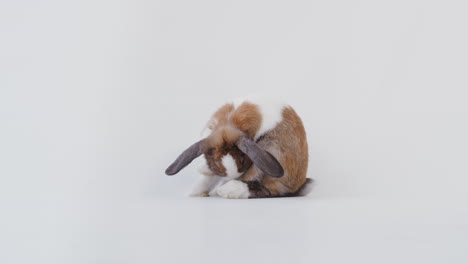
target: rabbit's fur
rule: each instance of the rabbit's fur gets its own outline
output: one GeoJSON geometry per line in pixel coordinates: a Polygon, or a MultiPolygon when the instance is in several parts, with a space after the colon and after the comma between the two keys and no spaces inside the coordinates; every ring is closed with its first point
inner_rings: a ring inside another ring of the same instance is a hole
{"type": "Polygon", "coordinates": [[[198,171],[203,175],[192,191],[192,196],[207,196],[214,191],[223,198],[255,198],[293,196],[306,195],[310,188],[311,180],[306,178],[308,163],[308,148],[305,130],[301,120],[292,107],[282,103],[263,101],[250,98],[225,104],[216,111],[208,122],[207,127],[209,133],[207,137],[193,145],[181,154],[175,162],[166,170],[166,174],[171,175],[175,174],[197,157],[203,154],[205,161],[198,171]]]}

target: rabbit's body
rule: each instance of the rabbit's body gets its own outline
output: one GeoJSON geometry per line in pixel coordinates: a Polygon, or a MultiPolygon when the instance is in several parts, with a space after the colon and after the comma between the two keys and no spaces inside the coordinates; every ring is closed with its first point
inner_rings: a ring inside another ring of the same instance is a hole
{"type": "MultiPolygon", "coordinates": [[[[306,178],[308,162],[308,149],[305,131],[301,119],[291,107],[281,103],[246,99],[226,104],[216,111],[208,123],[209,135],[197,145],[198,149],[198,155],[204,154],[206,163],[199,170],[203,175],[191,194],[197,196],[206,196],[219,185],[216,191],[219,195],[225,198],[251,198],[305,195],[310,182],[306,178]]],[[[182,166],[179,170],[186,165],[176,161],[168,170],[172,167],[182,166]]]]}

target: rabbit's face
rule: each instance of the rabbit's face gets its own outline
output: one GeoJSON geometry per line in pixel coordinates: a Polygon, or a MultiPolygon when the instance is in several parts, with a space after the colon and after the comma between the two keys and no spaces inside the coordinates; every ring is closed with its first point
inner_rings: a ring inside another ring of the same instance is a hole
{"type": "Polygon", "coordinates": [[[231,178],[237,178],[243,173],[251,166],[252,162],[248,156],[238,149],[237,145],[226,145],[222,146],[210,147],[205,151],[204,155],[206,162],[207,169],[208,169],[214,174],[219,176],[223,176],[231,178]]]}
{"type": "Polygon", "coordinates": [[[203,154],[206,161],[206,166],[199,171],[203,174],[210,175],[215,175],[232,178],[237,178],[249,169],[253,163],[264,173],[273,177],[282,177],[284,173],[282,166],[274,156],[257,145],[255,141],[245,136],[243,132],[232,126],[227,125],[216,128],[208,137],[197,142],[184,151],[166,170],[166,175],[173,175],[177,173],[186,166],[193,160],[203,154]]]}

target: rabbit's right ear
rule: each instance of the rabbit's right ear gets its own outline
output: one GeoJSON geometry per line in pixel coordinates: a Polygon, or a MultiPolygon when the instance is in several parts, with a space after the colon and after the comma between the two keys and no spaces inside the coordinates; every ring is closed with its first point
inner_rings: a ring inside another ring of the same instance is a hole
{"type": "Polygon", "coordinates": [[[196,158],[203,154],[202,149],[204,139],[199,141],[192,145],[181,154],[165,171],[166,175],[172,175],[176,174],[190,163],[196,158]]]}
{"type": "Polygon", "coordinates": [[[284,176],[284,169],[276,158],[270,153],[259,146],[253,141],[245,137],[241,137],[237,143],[238,148],[248,156],[257,167],[267,175],[273,177],[278,178],[284,176]]]}

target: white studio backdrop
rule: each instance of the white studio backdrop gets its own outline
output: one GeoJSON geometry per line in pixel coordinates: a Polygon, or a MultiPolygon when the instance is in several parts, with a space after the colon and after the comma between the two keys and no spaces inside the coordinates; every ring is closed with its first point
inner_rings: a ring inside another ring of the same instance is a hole
{"type": "MultiPolygon", "coordinates": [[[[324,211],[329,200],[337,211],[346,210],[348,201],[384,201],[401,214],[425,209],[444,220],[428,227],[445,240],[439,258],[428,258],[434,262],[451,256],[451,263],[467,263],[467,240],[468,128],[468,45],[466,1],[152,1],[17,1],[5,0],[0,2],[0,228],[0,263],[123,263],[155,263],[170,263],[165,254],[179,254],[164,248],[163,238],[153,245],[150,236],[172,236],[150,227],[180,221],[166,216],[177,199],[177,214],[189,215],[201,213],[193,208],[183,213],[184,203],[211,203],[185,197],[197,174],[193,164],[174,177],[164,176],[164,170],[180,152],[196,140],[212,112],[229,99],[254,94],[281,97],[292,105],[302,118],[307,130],[310,150],[309,176],[318,182],[311,196],[298,201],[302,211],[312,210],[314,201],[326,201],[320,206],[324,211]],[[149,246],[145,254],[126,253],[133,244],[149,246]],[[127,242],[116,242],[120,228],[125,226],[127,242]],[[129,215],[143,215],[154,221],[135,222],[129,215]],[[436,230],[441,225],[454,232],[452,236],[436,230]],[[416,205],[400,210],[408,202],[416,205]]],[[[191,231],[194,236],[205,236],[204,232],[191,231]]],[[[255,213],[255,206],[248,204],[249,213],[255,213]]],[[[431,252],[434,244],[420,250],[431,252]]],[[[359,212],[365,212],[366,208],[357,206],[359,212]]]]}

